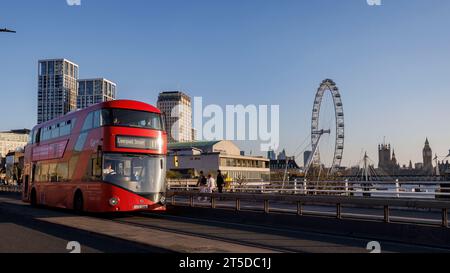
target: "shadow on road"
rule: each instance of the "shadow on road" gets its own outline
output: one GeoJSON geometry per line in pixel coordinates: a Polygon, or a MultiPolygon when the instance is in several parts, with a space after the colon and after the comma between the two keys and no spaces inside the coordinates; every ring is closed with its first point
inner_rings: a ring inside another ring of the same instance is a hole
{"type": "MultiPolygon", "coordinates": [[[[61,253],[70,253],[66,248],[66,243],[73,241],[77,241],[85,248],[92,249],[92,252],[115,253],[171,253],[172,251],[165,249],[153,247],[111,237],[50,223],[38,220],[39,218],[64,217],[78,217],[78,215],[73,214],[66,210],[59,209],[37,208],[33,208],[21,205],[9,204],[0,202],[0,234],[11,236],[21,236],[24,238],[17,238],[18,246],[7,246],[8,252],[21,253],[32,253],[37,251],[36,243],[42,243],[42,252],[49,252],[45,248],[50,245],[55,249],[61,249],[61,253]],[[40,241],[38,237],[42,237],[37,232],[48,238],[44,242],[40,241]],[[20,234],[15,230],[7,230],[13,227],[21,230],[20,234]]],[[[2,244],[0,244],[0,252],[4,252],[2,249],[2,244]]],[[[2,197],[6,196],[1,194],[2,197]]]]}

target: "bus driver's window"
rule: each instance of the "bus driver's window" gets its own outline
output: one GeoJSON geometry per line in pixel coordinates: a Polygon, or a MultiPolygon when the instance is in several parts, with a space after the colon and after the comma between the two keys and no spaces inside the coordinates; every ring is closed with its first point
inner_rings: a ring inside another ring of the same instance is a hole
{"type": "Polygon", "coordinates": [[[103,172],[104,174],[109,175],[116,175],[116,173],[112,166],[112,163],[107,163],[103,172]]]}
{"type": "Polygon", "coordinates": [[[145,127],[150,128],[154,128],[154,126],[152,118],[151,117],[147,119],[146,122],[145,127]]]}

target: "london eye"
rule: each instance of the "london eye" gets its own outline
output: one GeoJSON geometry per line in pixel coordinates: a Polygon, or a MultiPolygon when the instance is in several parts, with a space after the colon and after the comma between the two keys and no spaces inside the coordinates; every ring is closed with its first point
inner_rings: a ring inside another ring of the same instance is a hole
{"type": "Polygon", "coordinates": [[[334,81],[330,79],[326,79],[321,84],[316,93],[313,106],[311,125],[311,144],[312,150],[307,166],[304,167],[306,176],[312,168],[327,169],[327,176],[333,175],[340,169],[343,156],[344,147],[345,129],[343,105],[340,92],[334,81]],[[327,105],[330,109],[329,114],[324,110],[325,97],[330,101],[327,105]]]}

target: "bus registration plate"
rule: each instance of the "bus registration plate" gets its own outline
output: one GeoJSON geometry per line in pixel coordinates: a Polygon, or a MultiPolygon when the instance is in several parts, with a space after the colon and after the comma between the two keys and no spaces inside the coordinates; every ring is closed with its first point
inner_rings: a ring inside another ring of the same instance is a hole
{"type": "Polygon", "coordinates": [[[146,209],[150,206],[147,205],[134,205],[134,209],[146,209]]]}

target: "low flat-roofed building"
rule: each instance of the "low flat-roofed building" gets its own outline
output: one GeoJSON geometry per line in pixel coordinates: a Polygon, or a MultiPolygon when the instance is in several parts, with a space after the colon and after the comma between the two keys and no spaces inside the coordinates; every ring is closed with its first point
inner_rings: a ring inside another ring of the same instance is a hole
{"type": "Polygon", "coordinates": [[[216,176],[217,170],[221,170],[223,174],[234,180],[240,179],[244,179],[248,181],[259,181],[268,178],[270,174],[269,159],[257,156],[242,156],[240,148],[230,141],[200,141],[196,142],[174,143],[168,145],[168,151],[167,170],[174,171],[181,173],[185,177],[191,177],[198,176],[200,171],[203,171],[206,175],[210,173],[216,176]]]}
{"type": "Polygon", "coordinates": [[[0,132],[0,157],[6,157],[6,156],[9,152],[24,148],[27,144],[30,130],[26,129],[21,129],[23,130],[13,130],[5,132],[0,132]]]}

